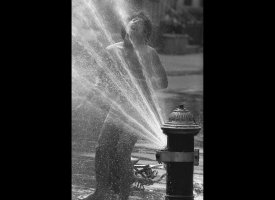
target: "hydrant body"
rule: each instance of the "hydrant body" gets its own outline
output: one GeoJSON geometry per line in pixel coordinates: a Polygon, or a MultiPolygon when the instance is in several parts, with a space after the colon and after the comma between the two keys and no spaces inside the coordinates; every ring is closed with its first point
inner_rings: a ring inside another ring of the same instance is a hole
{"type": "Polygon", "coordinates": [[[157,152],[157,160],[166,164],[167,175],[166,180],[166,193],[165,200],[194,200],[193,191],[193,179],[194,163],[198,158],[194,156],[199,156],[194,153],[194,136],[199,133],[201,128],[196,123],[192,114],[186,109],[182,105],[173,111],[169,116],[169,121],[162,126],[162,130],[167,136],[167,149],[157,152]]]}

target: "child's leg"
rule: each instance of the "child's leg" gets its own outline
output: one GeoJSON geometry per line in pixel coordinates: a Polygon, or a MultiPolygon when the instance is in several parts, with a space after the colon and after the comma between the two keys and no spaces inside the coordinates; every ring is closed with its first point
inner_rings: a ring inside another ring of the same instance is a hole
{"type": "Polygon", "coordinates": [[[114,165],[114,152],[116,151],[116,147],[119,137],[119,131],[116,127],[111,121],[107,119],[104,124],[99,137],[98,144],[96,148],[95,159],[95,163],[96,185],[96,189],[91,200],[105,200],[110,194],[110,178],[112,175],[110,170],[110,166],[114,165]]]}
{"type": "Polygon", "coordinates": [[[131,154],[135,144],[137,141],[137,137],[136,137],[132,135],[128,132],[124,132],[120,134],[120,139],[117,146],[117,148],[118,170],[120,178],[119,183],[120,195],[120,199],[123,200],[127,200],[129,196],[131,184],[134,182],[134,177],[133,166],[131,160],[131,154]]]}

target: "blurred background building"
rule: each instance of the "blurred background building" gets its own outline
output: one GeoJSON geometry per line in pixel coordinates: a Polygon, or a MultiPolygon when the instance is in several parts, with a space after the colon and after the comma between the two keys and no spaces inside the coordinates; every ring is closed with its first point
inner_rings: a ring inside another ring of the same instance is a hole
{"type": "Polygon", "coordinates": [[[197,51],[202,50],[203,42],[203,0],[128,0],[131,5],[133,5],[136,10],[145,10],[151,18],[154,28],[153,34],[151,38],[151,45],[158,49],[160,51],[164,53],[171,54],[177,54],[194,53],[197,51]]]}

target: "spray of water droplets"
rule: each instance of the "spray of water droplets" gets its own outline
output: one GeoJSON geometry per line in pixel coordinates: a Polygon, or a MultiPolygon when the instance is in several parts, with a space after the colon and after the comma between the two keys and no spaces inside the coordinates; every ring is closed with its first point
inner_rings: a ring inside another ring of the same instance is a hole
{"type": "MultiPolygon", "coordinates": [[[[120,120],[120,124],[123,124],[141,138],[145,139],[157,148],[165,146],[166,142],[166,138],[159,126],[163,123],[163,119],[159,111],[160,109],[156,98],[150,84],[148,84],[152,97],[152,102],[148,101],[140,85],[131,73],[124,58],[117,51],[113,54],[106,50],[106,47],[114,43],[113,34],[108,25],[111,21],[106,21],[104,10],[98,7],[98,1],[94,0],[73,0],[72,5],[72,88],[73,112],[85,105],[101,110],[107,104],[112,106],[117,112],[118,116],[116,120],[120,120]]],[[[114,21],[116,20],[125,25],[129,10],[129,6],[124,0],[108,1],[104,1],[113,5],[114,21]]]]}

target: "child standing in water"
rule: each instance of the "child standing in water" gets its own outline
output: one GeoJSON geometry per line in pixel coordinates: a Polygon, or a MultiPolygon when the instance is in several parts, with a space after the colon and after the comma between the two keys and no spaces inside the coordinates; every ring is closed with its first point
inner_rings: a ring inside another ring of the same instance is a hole
{"type": "MultiPolygon", "coordinates": [[[[133,166],[131,162],[131,153],[138,138],[129,127],[131,127],[128,118],[119,115],[115,107],[112,105],[108,114],[101,131],[96,149],[95,162],[96,184],[96,191],[91,195],[84,199],[87,200],[105,200],[110,199],[110,191],[112,190],[119,195],[119,200],[127,200],[129,196],[131,184],[139,178],[134,176],[133,170],[133,166]]],[[[122,29],[122,34],[123,42],[116,43],[107,47],[108,53],[115,55],[115,52],[119,52],[122,56],[127,64],[128,68],[145,95],[150,106],[157,112],[154,106],[150,90],[147,84],[145,76],[151,81],[154,90],[167,88],[168,84],[166,73],[161,63],[158,55],[155,49],[149,46],[148,43],[152,30],[152,25],[150,20],[142,11],[129,18],[125,29],[122,29]],[[143,63],[142,66],[138,57],[140,57],[143,63]]]]}

